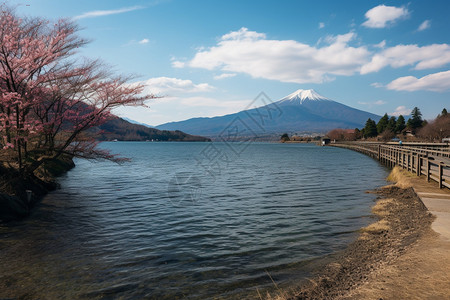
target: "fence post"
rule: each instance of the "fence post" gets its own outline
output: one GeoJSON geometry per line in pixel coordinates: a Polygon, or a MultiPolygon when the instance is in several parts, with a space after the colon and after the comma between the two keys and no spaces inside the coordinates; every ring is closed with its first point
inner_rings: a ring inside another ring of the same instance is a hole
{"type": "Polygon", "coordinates": [[[428,158],[427,159],[427,180],[429,183],[430,179],[430,162],[428,158]]]}
{"type": "Polygon", "coordinates": [[[417,154],[417,176],[421,176],[421,158],[419,154],[417,154]]]}
{"type": "Polygon", "coordinates": [[[378,145],[378,160],[381,161],[381,155],[380,157],[381,149],[381,145],[378,145]]]}
{"type": "Polygon", "coordinates": [[[408,167],[408,154],[406,153],[405,152],[403,157],[404,159],[404,169],[407,169],[408,167]]]}
{"type": "Polygon", "coordinates": [[[403,151],[401,151],[400,154],[400,165],[404,170],[405,159],[405,155],[403,151]]]}
{"type": "Polygon", "coordinates": [[[389,167],[392,168],[392,159],[393,161],[392,156],[392,149],[390,148],[388,148],[388,159],[389,167]]]}
{"type": "Polygon", "coordinates": [[[393,151],[390,147],[389,154],[389,160],[390,168],[393,168],[394,164],[393,151]]]}
{"type": "Polygon", "coordinates": [[[443,164],[441,163],[438,165],[439,169],[439,174],[438,178],[439,188],[442,189],[443,185],[442,183],[443,179],[443,164]]]}
{"type": "Polygon", "coordinates": [[[407,162],[407,171],[411,170],[410,169],[410,153],[408,153],[407,162]]]}

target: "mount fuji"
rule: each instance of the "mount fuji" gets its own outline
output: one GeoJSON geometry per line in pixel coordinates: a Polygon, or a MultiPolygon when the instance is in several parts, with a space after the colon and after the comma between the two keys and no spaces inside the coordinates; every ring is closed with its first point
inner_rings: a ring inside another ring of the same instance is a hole
{"type": "Polygon", "coordinates": [[[157,126],[158,129],[171,130],[180,130],[190,134],[206,136],[214,138],[223,135],[223,132],[233,126],[237,129],[236,124],[241,127],[241,133],[244,129],[249,133],[260,136],[272,136],[284,133],[325,133],[335,128],[351,129],[364,127],[365,123],[369,117],[377,122],[381,117],[377,115],[350,107],[322,96],[313,90],[304,90],[300,89],[275,102],[236,113],[218,117],[206,118],[194,118],[183,121],[167,123],[157,126]]]}
{"type": "Polygon", "coordinates": [[[309,90],[305,90],[299,89],[278,101],[278,103],[291,104],[302,104],[308,101],[312,101],[331,100],[327,98],[322,96],[315,91],[311,89],[309,90]]]}

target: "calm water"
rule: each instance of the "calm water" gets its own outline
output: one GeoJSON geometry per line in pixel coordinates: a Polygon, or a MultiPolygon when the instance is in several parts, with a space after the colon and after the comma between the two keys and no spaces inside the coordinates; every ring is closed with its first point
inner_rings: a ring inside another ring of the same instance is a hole
{"type": "Polygon", "coordinates": [[[279,283],[286,283],[307,276],[306,263],[344,248],[356,235],[355,230],[371,222],[370,211],[374,196],[364,192],[384,184],[387,170],[370,158],[355,152],[336,148],[297,144],[240,144],[115,142],[101,145],[132,160],[122,165],[106,162],[76,161],[77,166],[60,179],[61,189],[48,195],[28,220],[0,226],[0,285],[8,287],[0,292],[0,297],[25,297],[47,299],[99,298],[106,299],[173,299],[256,298],[256,289],[262,290],[273,286],[267,272],[279,283]]]}

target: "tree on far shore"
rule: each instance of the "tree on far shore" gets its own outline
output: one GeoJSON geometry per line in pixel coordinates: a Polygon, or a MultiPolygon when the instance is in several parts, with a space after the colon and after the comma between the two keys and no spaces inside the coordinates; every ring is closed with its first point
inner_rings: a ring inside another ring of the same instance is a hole
{"type": "Polygon", "coordinates": [[[386,129],[387,130],[388,130],[395,133],[396,131],[396,124],[397,120],[396,120],[395,116],[391,116],[389,119],[386,129]]]}
{"type": "Polygon", "coordinates": [[[375,121],[369,118],[366,122],[364,129],[364,136],[365,138],[376,137],[378,132],[377,133],[377,129],[376,122],[375,121]]]}
{"type": "Polygon", "coordinates": [[[290,141],[289,135],[286,133],[284,133],[281,137],[281,141],[283,142],[290,141]]]}
{"type": "Polygon", "coordinates": [[[422,127],[423,123],[422,114],[419,109],[420,108],[416,107],[412,110],[411,114],[411,118],[410,118],[407,123],[407,127],[414,131],[419,128],[422,127]]]}
{"type": "Polygon", "coordinates": [[[399,115],[398,119],[397,120],[396,125],[395,132],[400,133],[406,128],[405,119],[402,115],[399,115]]]}
{"type": "Polygon", "coordinates": [[[377,125],[377,133],[380,134],[384,132],[388,125],[389,119],[389,118],[386,112],[385,115],[381,118],[380,119],[377,125]]]}
{"type": "Polygon", "coordinates": [[[446,114],[445,108],[442,113],[435,119],[429,122],[418,131],[417,135],[421,138],[429,141],[438,142],[442,141],[443,138],[450,137],[450,114],[446,114]]]}
{"type": "Polygon", "coordinates": [[[343,129],[337,128],[328,132],[326,135],[328,137],[332,140],[341,141],[354,141],[356,138],[356,131],[357,129],[354,130],[350,129],[343,129]]]}

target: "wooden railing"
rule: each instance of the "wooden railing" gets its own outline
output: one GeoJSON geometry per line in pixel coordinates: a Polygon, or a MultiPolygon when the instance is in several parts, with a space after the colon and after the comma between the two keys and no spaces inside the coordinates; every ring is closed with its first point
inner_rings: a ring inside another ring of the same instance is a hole
{"type": "Polygon", "coordinates": [[[440,188],[446,187],[450,189],[450,148],[443,146],[435,147],[415,145],[399,145],[374,143],[352,142],[346,143],[336,143],[329,145],[349,149],[363,153],[377,159],[382,163],[389,167],[397,166],[414,173],[418,176],[424,175],[428,181],[432,180],[437,182],[440,188]]]}

